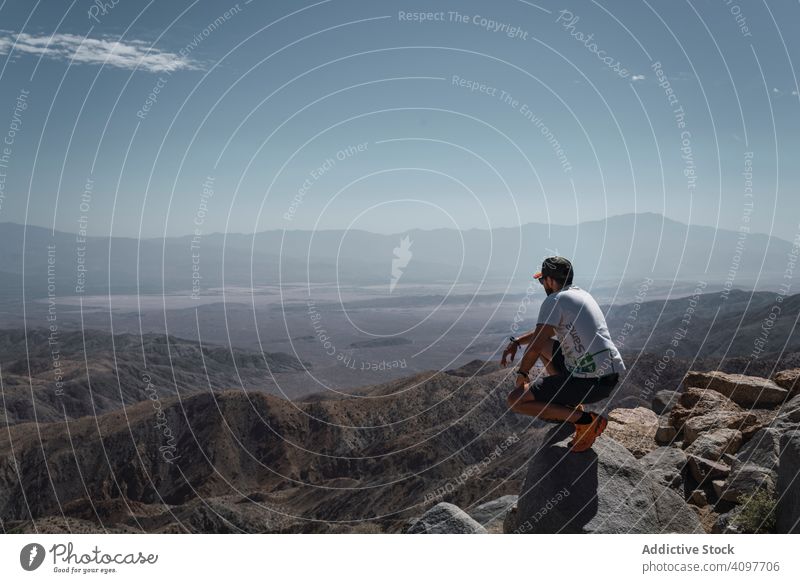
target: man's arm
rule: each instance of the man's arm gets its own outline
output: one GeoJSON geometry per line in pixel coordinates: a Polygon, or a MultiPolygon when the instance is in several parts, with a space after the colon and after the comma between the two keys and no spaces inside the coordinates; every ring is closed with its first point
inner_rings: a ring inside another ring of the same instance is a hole
{"type": "MultiPolygon", "coordinates": [[[[539,358],[547,342],[555,335],[556,331],[554,326],[546,324],[538,324],[536,328],[531,334],[529,341],[530,345],[522,359],[519,366],[519,371],[523,373],[529,373],[539,358]]],[[[521,374],[517,374],[516,385],[521,386],[528,382],[529,378],[525,375],[521,374]]]]}
{"type": "Polygon", "coordinates": [[[520,346],[528,344],[531,342],[535,335],[535,329],[518,337],[512,337],[512,338],[502,354],[501,362],[501,366],[505,366],[509,363],[514,361],[517,352],[520,346]]]}

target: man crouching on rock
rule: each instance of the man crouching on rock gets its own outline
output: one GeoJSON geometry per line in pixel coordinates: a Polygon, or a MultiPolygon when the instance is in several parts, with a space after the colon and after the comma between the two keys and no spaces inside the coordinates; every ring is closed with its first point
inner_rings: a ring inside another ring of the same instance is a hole
{"type": "Polygon", "coordinates": [[[583,403],[593,403],[608,398],[619,380],[619,373],[625,370],[620,354],[610,337],[605,318],[598,304],[589,293],[573,285],[573,269],[570,261],[562,257],[549,257],[543,262],[541,272],[534,275],[543,287],[547,296],[541,305],[536,329],[518,338],[512,336],[500,362],[503,366],[512,361],[520,345],[529,345],[516,372],[515,388],[508,396],[508,405],[516,412],[554,422],[572,422],[575,426],[575,435],[570,445],[573,452],[588,450],[606,427],[607,419],[598,414],[584,411],[583,403]],[[547,374],[530,381],[529,373],[538,359],[542,360],[547,374]]]}

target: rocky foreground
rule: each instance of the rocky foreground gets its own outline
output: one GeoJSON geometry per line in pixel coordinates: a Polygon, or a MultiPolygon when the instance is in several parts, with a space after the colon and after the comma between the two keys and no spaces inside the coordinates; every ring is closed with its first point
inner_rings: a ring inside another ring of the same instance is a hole
{"type": "MultiPolygon", "coordinates": [[[[478,361],[456,370],[424,373],[369,388],[345,398],[318,397],[294,402],[254,391],[192,391],[165,398],[155,393],[149,399],[109,413],[52,423],[16,423],[0,431],[0,532],[246,532],[467,532],[471,533],[636,532],[796,532],[800,518],[800,434],[799,369],[780,372],[770,380],[722,373],[688,373],[680,390],[652,394],[651,407],[612,408],[608,430],[588,453],[568,453],[569,427],[554,426],[509,412],[505,399],[512,371],[478,361]]],[[[617,395],[613,403],[628,403],[617,395]]]]}
{"type": "Polygon", "coordinates": [[[718,372],[688,372],[681,391],[661,391],[654,395],[651,408],[617,409],[610,410],[608,429],[588,452],[570,453],[568,446],[573,426],[567,425],[552,427],[541,446],[531,454],[521,491],[464,511],[444,501],[431,508],[405,530],[410,533],[681,533],[800,532],[800,368],[776,373],[771,379],[718,372]]]}

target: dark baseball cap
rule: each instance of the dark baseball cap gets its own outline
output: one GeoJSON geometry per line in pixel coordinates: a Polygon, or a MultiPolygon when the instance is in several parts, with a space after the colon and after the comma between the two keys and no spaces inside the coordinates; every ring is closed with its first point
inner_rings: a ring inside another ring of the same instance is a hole
{"type": "Polygon", "coordinates": [[[566,280],[570,280],[573,273],[573,267],[570,261],[564,257],[556,256],[549,257],[544,260],[540,271],[533,275],[535,279],[540,280],[544,277],[548,276],[566,280]]]}

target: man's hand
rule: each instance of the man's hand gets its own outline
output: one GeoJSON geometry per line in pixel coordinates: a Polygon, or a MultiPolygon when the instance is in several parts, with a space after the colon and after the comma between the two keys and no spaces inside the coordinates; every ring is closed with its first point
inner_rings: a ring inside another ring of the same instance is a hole
{"type": "Polygon", "coordinates": [[[501,362],[501,366],[505,367],[510,363],[514,361],[517,352],[520,346],[518,342],[511,341],[513,342],[509,342],[502,355],[501,362]]]}
{"type": "Polygon", "coordinates": [[[529,379],[524,376],[520,374],[516,374],[515,384],[515,388],[525,388],[527,389],[528,380],[529,379]]]}

